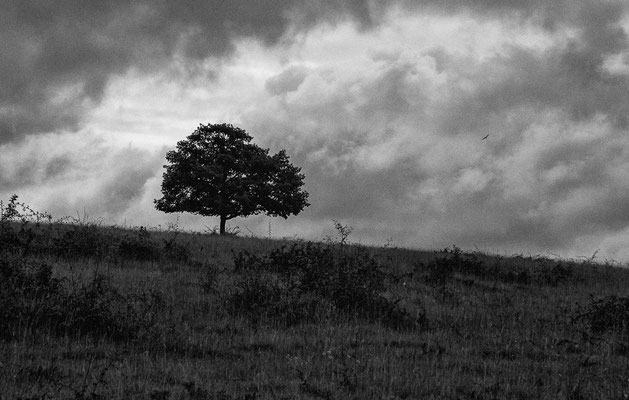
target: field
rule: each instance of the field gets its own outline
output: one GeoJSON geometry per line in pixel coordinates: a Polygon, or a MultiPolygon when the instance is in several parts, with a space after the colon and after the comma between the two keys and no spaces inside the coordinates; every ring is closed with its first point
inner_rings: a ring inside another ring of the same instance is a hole
{"type": "Polygon", "coordinates": [[[163,230],[111,227],[84,220],[53,221],[46,215],[34,212],[14,201],[3,206],[0,227],[0,399],[526,399],[629,399],[629,297],[629,270],[609,264],[519,256],[503,257],[465,252],[453,247],[437,252],[351,245],[348,230],[338,224],[339,236],[319,243],[181,232],[175,225],[163,230]]]}

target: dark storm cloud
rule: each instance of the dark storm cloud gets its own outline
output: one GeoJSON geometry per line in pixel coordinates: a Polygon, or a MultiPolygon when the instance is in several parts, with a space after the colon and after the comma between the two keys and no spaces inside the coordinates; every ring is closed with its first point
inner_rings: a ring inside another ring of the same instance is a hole
{"type": "MultiPolygon", "coordinates": [[[[183,3],[172,0],[144,1],[115,0],[106,2],[62,0],[53,2],[8,0],[0,5],[0,142],[17,141],[28,133],[46,132],[61,128],[74,129],[79,125],[83,114],[100,101],[110,77],[127,71],[131,66],[148,70],[158,68],[177,54],[192,62],[209,57],[221,57],[231,54],[236,37],[255,37],[270,46],[285,38],[286,33],[310,28],[324,21],[333,22],[351,18],[365,29],[379,24],[387,9],[398,4],[409,9],[420,8],[442,13],[471,12],[494,18],[512,14],[527,18],[543,16],[546,25],[569,24],[584,26],[583,43],[579,43],[571,54],[565,54],[565,64],[587,76],[594,73],[596,77],[601,54],[615,51],[626,45],[625,33],[615,25],[624,10],[622,2],[587,3],[532,1],[391,1],[385,5],[366,0],[312,2],[296,0],[232,1],[211,1],[193,0],[183,3]]],[[[576,112],[587,112],[592,105],[584,104],[576,112]]]]}
{"type": "Polygon", "coordinates": [[[291,22],[299,22],[298,29],[315,25],[322,20],[351,17],[367,25],[371,19],[366,1],[330,1],[314,6],[307,2],[287,0],[243,1],[211,1],[193,0],[182,3],[174,0],[146,1],[115,0],[111,1],[76,1],[64,0],[52,2],[29,0],[5,0],[0,6],[0,144],[18,140],[30,133],[47,132],[62,128],[73,129],[77,127],[85,111],[100,101],[110,77],[127,71],[131,66],[144,70],[157,69],[177,54],[192,62],[209,57],[224,57],[233,51],[233,39],[241,37],[253,37],[268,45],[277,43],[291,26],[291,22]]]}

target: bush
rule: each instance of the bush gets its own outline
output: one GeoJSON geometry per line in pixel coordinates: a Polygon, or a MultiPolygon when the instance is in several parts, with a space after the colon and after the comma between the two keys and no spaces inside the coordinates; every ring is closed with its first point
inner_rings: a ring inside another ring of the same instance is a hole
{"type": "Polygon", "coordinates": [[[60,319],[56,304],[62,296],[63,289],[59,280],[52,277],[52,271],[50,266],[46,264],[41,264],[33,266],[18,267],[5,260],[0,260],[0,337],[5,339],[17,337],[22,329],[32,326],[44,326],[60,319]]]}
{"type": "Polygon", "coordinates": [[[13,195],[7,203],[0,201],[0,248],[6,253],[21,254],[23,257],[35,248],[44,248],[48,238],[40,228],[43,221],[50,223],[52,217],[48,214],[35,211],[25,204],[17,201],[18,195],[13,195]]]}
{"type": "Polygon", "coordinates": [[[534,270],[534,278],[535,282],[541,285],[546,285],[556,287],[561,283],[566,282],[570,280],[579,281],[579,278],[575,276],[573,268],[562,262],[553,262],[550,266],[545,263],[539,264],[534,270]]]}
{"type": "Polygon", "coordinates": [[[104,234],[102,229],[96,224],[92,223],[78,223],[74,224],[63,225],[58,227],[58,234],[54,239],[51,250],[55,254],[60,257],[67,259],[88,258],[92,257],[97,258],[102,258],[108,255],[112,247],[113,239],[109,236],[104,234]]]}
{"type": "Polygon", "coordinates": [[[135,233],[135,235],[127,235],[123,237],[118,245],[118,253],[122,258],[140,261],[155,261],[159,259],[160,255],[160,250],[156,242],[151,239],[149,233],[145,227],[140,227],[135,233]]]}
{"type": "Polygon", "coordinates": [[[171,238],[163,240],[163,252],[166,257],[171,260],[176,261],[183,262],[187,262],[190,258],[190,251],[188,245],[181,244],[176,241],[177,236],[174,233],[171,238]]]}
{"type": "Polygon", "coordinates": [[[621,297],[614,295],[592,300],[588,306],[583,308],[573,319],[576,322],[584,322],[594,334],[598,334],[608,332],[620,332],[627,333],[627,328],[629,325],[629,297],[621,297]]]}
{"type": "Polygon", "coordinates": [[[134,231],[135,235],[125,235],[120,241],[118,245],[118,255],[124,259],[140,261],[157,261],[163,258],[176,261],[183,262],[188,261],[190,256],[188,247],[179,243],[176,241],[179,231],[171,231],[169,239],[164,239],[161,247],[158,242],[151,238],[150,232],[144,227],[139,227],[134,231]]]}
{"type": "Polygon", "coordinates": [[[482,259],[477,253],[465,253],[455,246],[443,250],[444,255],[426,264],[421,263],[415,264],[415,271],[423,276],[426,282],[434,286],[444,286],[455,278],[455,273],[467,276],[474,276],[484,279],[524,285],[550,286],[554,287],[567,282],[583,282],[583,278],[575,273],[575,268],[568,263],[540,258],[521,259],[528,262],[520,264],[512,262],[502,265],[494,259],[492,263],[482,259]]]}
{"type": "Polygon", "coordinates": [[[99,337],[107,337],[114,340],[126,340],[142,334],[153,325],[154,311],[161,303],[161,298],[157,293],[124,296],[118,293],[104,276],[96,274],[90,281],[76,285],[64,285],[64,281],[54,277],[50,265],[43,263],[34,265],[0,258],[0,338],[7,340],[19,337],[26,332],[43,331],[58,335],[89,335],[99,337]]]}
{"type": "Polygon", "coordinates": [[[242,252],[234,256],[234,269],[237,275],[234,290],[226,299],[228,307],[232,312],[242,312],[259,317],[261,313],[290,325],[311,319],[326,317],[334,314],[347,313],[374,321],[379,321],[394,327],[405,327],[414,326],[416,322],[398,304],[383,297],[387,275],[383,271],[379,263],[364,250],[358,248],[336,247],[305,243],[276,249],[263,256],[242,252]]]}
{"type": "Polygon", "coordinates": [[[453,246],[452,249],[448,248],[444,249],[445,256],[437,258],[428,264],[419,263],[415,265],[415,270],[419,272],[423,270],[427,272],[425,279],[426,283],[436,286],[444,286],[454,278],[454,273],[457,272],[467,275],[473,275],[483,277],[487,274],[482,262],[480,262],[475,254],[468,254],[462,253],[458,247],[453,246]]]}

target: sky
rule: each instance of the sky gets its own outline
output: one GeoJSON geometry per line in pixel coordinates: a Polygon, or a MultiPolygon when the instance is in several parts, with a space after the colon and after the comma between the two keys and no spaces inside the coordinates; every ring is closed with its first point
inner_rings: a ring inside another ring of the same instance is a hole
{"type": "Polygon", "coordinates": [[[260,215],[227,222],[243,234],[316,240],[335,235],[333,219],[353,228],[351,242],[438,250],[450,246],[495,253],[590,258],[596,253],[597,260],[629,262],[629,4],[624,0],[319,0],[231,0],[133,0],[2,0],[0,12],[0,199],[8,200],[13,193],[35,209],[51,213],[53,217],[78,216],[114,225],[164,227],[174,223],[187,230],[206,231],[218,226],[218,218],[186,214],[164,214],[154,209],[153,200],[159,198],[165,154],[203,123],[230,123],[248,131],[256,144],[275,152],[285,148],[293,164],[302,168],[311,206],[287,220],[260,215]]]}

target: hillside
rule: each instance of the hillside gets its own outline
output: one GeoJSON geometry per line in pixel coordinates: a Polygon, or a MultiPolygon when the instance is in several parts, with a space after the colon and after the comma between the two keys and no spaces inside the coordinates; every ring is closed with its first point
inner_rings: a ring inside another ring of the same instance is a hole
{"type": "Polygon", "coordinates": [[[629,322],[629,270],[611,265],[530,257],[505,257],[463,252],[455,247],[436,252],[358,246],[344,243],[347,236],[321,243],[187,233],[174,227],[164,230],[112,227],[88,221],[53,221],[43,214],[3,207],[0,230],[0,400],[9,399],[541,399],[628,399],[629,337],[626,327],[629,322]]]}

